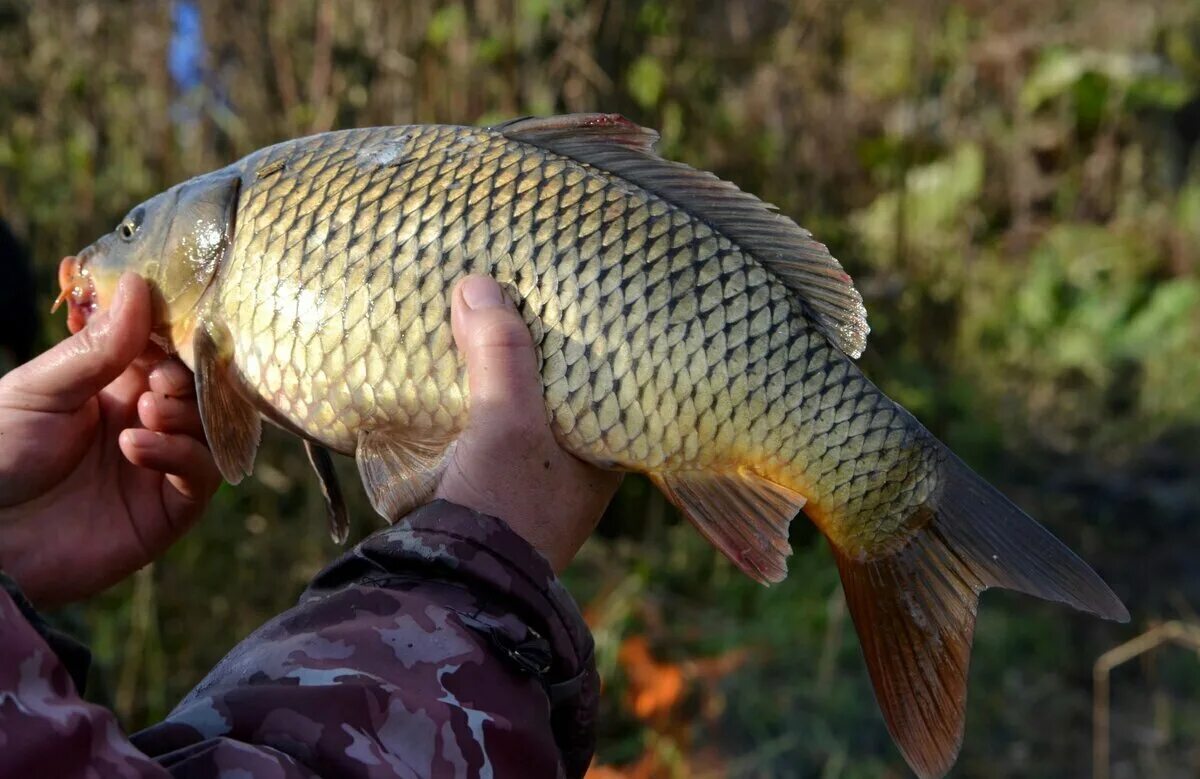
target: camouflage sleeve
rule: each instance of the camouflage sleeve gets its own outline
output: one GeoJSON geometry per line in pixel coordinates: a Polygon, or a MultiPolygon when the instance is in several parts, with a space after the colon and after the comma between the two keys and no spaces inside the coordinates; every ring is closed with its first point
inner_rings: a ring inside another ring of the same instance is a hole
{"type": "Polygon", "coordinates": [[[87,653],[46,626],[14,588],[0,588],[0,776],[229,777],[288,779],[407,777],[575,777],[584,775],[592,755],[598,686],[590,635],[576,607],[543,558],[501,521],[442,501],[420,509],[395,526],[375,534],[318,575],[297,606],[267,623],[235,648],[162,723],[126,739],[111,712],[81,700],[71,672],[86,671],[87,653]]]}
{"type": "Polygon", "coordinates": [[[317,777],[572,777],[584,775],[593,751],[598,684],[589,633],[577,609],[543,558],[500,520],[437,501],[372,536],[320,573],[295,607],[267,623],[239,645],[159,724],[132,737],[133,744],[178,776],[211,776],[239,768],[242,776],[317,777]]]}
{"type": "Polygon", "coordinates": [[[9,579],[0,575],[0,710],[0,777],[68,777],[99,776],[117,779],[170,776],[165,769],[130,745],[110,711],[82,700],[72,677],[86,672],[86,650],[50,629],[36,614],[9,579]]]}

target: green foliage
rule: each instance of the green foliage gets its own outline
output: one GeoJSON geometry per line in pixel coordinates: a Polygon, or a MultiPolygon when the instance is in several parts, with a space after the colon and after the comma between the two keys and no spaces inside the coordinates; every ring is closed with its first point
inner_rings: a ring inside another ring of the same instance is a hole
{"type": "Polygon", "coordinates": [[[427,39],[432,46],[439,47],[446,45],[449,41],[463,37],[467,27],[467,19],[465,10],[460,4],[451,4],[438,9],[430,19],[427,30],[427,39]]]}
{"type": "Polygon", "coordinates": [[[665,75],[659,63],[652,56],[644,55],[635,60],[628,72],[629,93],[642,109],[652,109],[658,102],[662,94],[665,83],[665,75]]]}
{"type": "Polygon", "coordinates": [[[1020,98],[1023,107],[1028,111],[1035,111],[1058,99],[1070,99],[1081,125],[1094,128],[1099,125],[1109,107],[1112,97],[1123,95],[1130,108],[1178,108],[1192,96],[1196,87],[1166,67],[1165,63],[1146,59],[1143,53],[1084,50],[1054,47],[1047,49],[1022,86],[1020,98]]]}
{"type": "Polygon", "coordinates": [[[1043,435],[1056,437],[1059,444],[1076,448],[1085,443],[1110,447],[1143,439],[1168,426],[1200,422],[1200,381],[1196,361],[1189,358],[1200,341],[1200,278],[1151,279],[1154,265],[1140,233],[1088,225],[1062,224],[1051,229],[1033,250],[1028,265],[994,274],[988,294],[977,294],[962,327],[963,358],[978,365],[999,364],[991,391],[998,398],[1022,391],[1044,393],[1033,400],[1044,425],[1043,435]]]}
{"type": "Polygon", "coordinates": [[[945,157],[907,170],[901,188],[881,193],[868,207],[851,216],[851,221],[875,266],[881,268],[895,267],[907,261],[901,252],[914,252],[939,263],[933,270],[947,285],[961,280],[945,294],[953,294],[961,283],[963,266],[961,254],[967,249],[971,239],[971,211],[982,189],[984,176],[984,157],[980,147],[971,143],[964,143],[945,157]],[[897,236],[903,236],[903,245],[898,247],[897,236]]]}
{"type": "Polygon", "coordinates": [[[849,90],[855,94],[872,99],[890,99],[912,93],[914,77],[914,48],[917,44],[913,22],[905,13],[895,13],[882,24],[878,12],[872,8],[852,8],[845,19],[848,49],[845,70],[849,90]]]}

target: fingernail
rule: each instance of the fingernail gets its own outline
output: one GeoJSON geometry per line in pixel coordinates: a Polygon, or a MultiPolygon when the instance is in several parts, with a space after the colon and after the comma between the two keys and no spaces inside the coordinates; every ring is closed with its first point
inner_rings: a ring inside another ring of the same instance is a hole
{"type": "Polygon", "coordinates": [[[462,296],[464,301],[470,309],[475,310],[504,306],[504,297],[500,286],[494,281],[488,278],[472,276],[466,279],[463,283],[461,289],[462,296]]]}

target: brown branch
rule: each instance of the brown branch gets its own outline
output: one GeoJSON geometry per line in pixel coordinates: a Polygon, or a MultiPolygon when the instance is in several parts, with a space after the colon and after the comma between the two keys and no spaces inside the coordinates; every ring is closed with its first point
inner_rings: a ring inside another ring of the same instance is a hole
{"type": "Polygon", "coordinates": [[[330,89],[332,81],[332,29],[334,21],[334,9],[332,0],[322,0],[318,3],[315,26],[313,63],[309,83],[309,99],[313,112],[310,132],[317,132],[328,130],[333,121],[335,110],[330,101],[330,89]]]}
{"type": "Polygon", "coordinates": [[[274,68],[277,87],[285,114],[290,114],[299,102],[299,97],[294,68],[290,54],[284,40],[285,35],[281,27],[282,11],[286,0],[272,0],[268,20],[268,44],[274,68]]]}

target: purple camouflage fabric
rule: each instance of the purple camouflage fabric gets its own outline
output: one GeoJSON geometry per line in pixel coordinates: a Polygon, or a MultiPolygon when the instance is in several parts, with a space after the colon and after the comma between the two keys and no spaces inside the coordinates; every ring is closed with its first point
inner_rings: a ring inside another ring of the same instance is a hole
{"type": "Polygon", "coordinates": [[[593,751],[598,684],[589,633],[577,609],[543,558],[501,521],[448,503],[436,501],[372,536],[318,575],[297,606],[268,622],[231,651],[164,721],[127,739],[110,712],[80,699],[68,669],[71,653],[5,593],[0,598],[0,777],[205,777],[302,779],[421,777],[572,777],[584,775],[593,751]]]}

